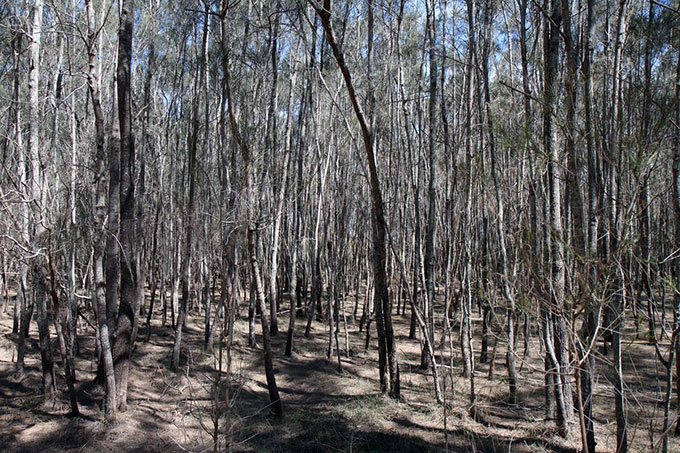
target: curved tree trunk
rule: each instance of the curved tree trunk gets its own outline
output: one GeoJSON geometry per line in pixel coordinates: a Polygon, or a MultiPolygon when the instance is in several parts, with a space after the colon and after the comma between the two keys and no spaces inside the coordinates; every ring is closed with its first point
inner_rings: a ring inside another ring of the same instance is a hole
{"type": "Polygon", "coordinates": [[[225,0],[222,4],[221,17],[221,28],[222,34],[221,45],[225,94],[228,103],[227,112],[232,134],[242,154],[244,165],[244,175],[245,185],[244,189],[248,195],[246,216],[248,221],[246,236],[252,281],[260,313],[263,340],[265,372],[272,412],[276,415],[282,415],[283,409],[276,382],[273,366],[271,343],[266,307],[265,293],[257,255],[257,247],[259,231],[253,210],[256,203],[253,195],[255,190],[252,179],[251,170],[251,155],[248,145],[244,141],[240,133],[234,110],[230,87],[229,52],[227,45],[227,38],[228,34],[226,20],[229,7],[229,3],[225,0]]]}
{"type": "MultiPolygon", "coordinates": [[[[322,9],[315,3],[311,3],[320,18],[329,44],[343,77],[351,103],[360,126],[369,169],[370,183],[374,211],[373,216],[374,227],[373,246],[375,277],[375,305],[379,339],[380,348],[380,373],[381,391],[387,391],[391,397],[398,399],[400,395],[400,385],[397,353],[391,317],[391,307],[389,299],[389,289],[386,270],[386,245],[387,231],[382,196],[374,152],[374,140],[357,97],[349,70],[344,60],[344,56],[335,39],[331,22],[331,0],[324,0],[322,9]],[[389,387],[386,379],[387,371],[389,371],[389,387]]],[[[369,1],[369,13],[372,9],[372,2],[369,1]]],[[[369,47],[372,41],[369,37],[369,47]]],[[[369,30],[369,36],[373,32],[369,30]]]]}

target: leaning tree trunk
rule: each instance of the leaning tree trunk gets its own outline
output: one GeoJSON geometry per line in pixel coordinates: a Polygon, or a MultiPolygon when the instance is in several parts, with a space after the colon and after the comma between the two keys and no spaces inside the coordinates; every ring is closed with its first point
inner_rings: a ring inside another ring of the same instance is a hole
{"type": "MultiPolygon", "coordinates": [[[[383,336],[380,330],[384,330],[384,338],[379,340],[385,344],[386,360],[380,360],[383,365],[380,370],[381,386],[381,391],[387,391],[391,397],[398,399],[400,395],[400,385],[396,343],[393,330],[389,297],[389,289],[386,271],[386,248],[387,228],[381,189],[375,157],[373,134],[367,123],[354,88],[351,75],[345,61],[344,56],[335,38],[331,21],[331,0],[324,0],[323,7],[311,2],[321,20],[329,44],[343,77],[352,106],[360,126],[361,132],[369,169],[370,184],[374,210],[372,218],[374,223],[373,227],[374,233],[373,245],[375,281],[375,300],[376,316],[379,337],[383,336]],[[385,377],[389,370],[389,390],[385,377]]],[[[373,3],[369,1],[369,11],[373,3]]]]}
{"type": "Polygon", "coordinates": [[[241,151],[244,163],[244,177],[245,185],[244,189],[248,197],[246,201],[247,209],[246,217],[248,221],[246,236],[252,281],[260,313],[263,341],[265,373],[270,400],[271,410],[275,415],[282,415],[283,409],[276,382],[273,365],[271,342],[266,308],[265,293],[257,253],[257,248],[259,229],[253,210],[255,202],[253,195],[255,188],[253,184],[251,172],[251,154],[248,146],[241,136],[234,110],[230,86],[230,78],[227,39],[228,33],[226,20],[229,4],[226,0],[222,3],[221,18],[221,29],[222,33],[221,46],[225,95],[227,99],[227,112],[232,134],[241,151]]]}

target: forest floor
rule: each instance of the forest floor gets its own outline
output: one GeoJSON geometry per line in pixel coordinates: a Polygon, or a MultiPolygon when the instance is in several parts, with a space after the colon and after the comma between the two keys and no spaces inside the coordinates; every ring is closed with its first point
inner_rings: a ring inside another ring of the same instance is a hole
{"type": "MultiPolygon", "coordinates": [[[[377,339],[373,338],[368,352],[364,349],[365,335],[347,312],[351,356],[346,358],[344,333],[341,325],[342,374],[337,371],[337,356],[327,360],[328,326],[314,321],[311,338],[303,337],[305,317],[298,318],[293,358],[283,357],[288,319],[286,312],[279,317],[280,333],[273,338],[276,376],[285,413],[281,418],[269,414],[262,350],[247,348],[247,318],[236,321],[230,392],[233,400],[231,437],[233,451],[324,451],[447,451],[516,452],[575,452],[581,449],[577,423],[571,440],[563,440],[557,435],[554,421],[545,420],[543,367],[537,334],[532,337],[525,357],[522,337],[519,342],[519,400],[516,406],[508,406],[504,340],[500,339],[495,355],[493,377],[489,378],[489,363],[477,363],[475,377],[477,418],[469,415],[470,380],[461,376],[460,346],[454,344],[455,394],[453,402],[450,384],[445,394],[450,407],[445,420],[442,406],[435,404],[431,373],[420,369],[420,342],[407,339],[409,316],[394,315],[403,398],[397,402],[379,394],[377,355],[377,339]]],[[[26,357],[27,378],[17,384],[13,379],[15,351],[11,311],[0,315],[0,452],[155,452],[212,451],[212,391],[217,353],[202,352],[202,317],[190,316],[183,346],[186,352],[181,372],[175,373],[168,370],[174,334],[170,326],[161,327],[158,315],[152,322],[150,342],[144,342],[145,328],[140,326],[129,384],[129,409],[114,422],[105,421],[100,407],[103,391],[91,384],[95,373],[94,332],[83,322],[80,328],[80,353],[77,359],[77,389],[82,417],[70,418],[60,358],[55,355],[59,396],[55,402],[46,406],[38,394],[41,379],[36,327],[32,324],[26,357]]],[[[630,334],[626,338],[626,379],[632,451],[653,451],[659,447],[665,383],[656,379],[666,371],[655,357],[654,347],[630,334]]],[[[598,451],[614,451],[616,435],[610,358],[599,355],[595,394],[595,420],[598,451]]],[[[671,437],[670,451],[680,451],[680,439],[671,437]]],[[[220,420],[220,437],[224,436],[224,420],[220,420]]],[[[481,319],[475,318],[475,329],[479,329],[481,319]]],[[[494,356],[493,339],[488,354],[494,356]]],[[[479,340],[474,341],[478,360],[479,340]]]]}

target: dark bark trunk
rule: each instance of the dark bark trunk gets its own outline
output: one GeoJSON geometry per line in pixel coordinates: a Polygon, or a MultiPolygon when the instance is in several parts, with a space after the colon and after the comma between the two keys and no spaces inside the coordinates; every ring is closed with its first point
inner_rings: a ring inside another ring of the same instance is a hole
{"type": "Polygon", "coordinates": [[[119,124],[121,137],[120,146],[120,198],[121,202],[119,239],[122,256],[121,263],[120,303],[116,320],[112,355],[113,355],[118,408],[122,411],[127,410],[127,398],[130,357],[133,346],[133,334],[137,321],[139,309],[139,293],[137,285],[138,272],[137,253],[137,225],[135,219],[135,158],[134,141],[132,129],[131,72],[132,44],[134,16],[134,0],[122,0],[120,16],[117,77],[119,124]]]}
{"type": "Polygon", "coordinates": [[[432,357],[428,351],[434,347],[434,323],[435,279],[434,254],[437,212],[436,208],[437,160],[435,143],[436,123],[436,86],[437,72],[435,50],[435,7],[434,2],[427,2],[427,18],[426,31],[428,38],[429,74],[429,98],[428,109],[429,123],[428,146],[429,169],[430,169],[428,188],[428,210],[425,237],[425,253],[424,260],[427,309],[424,313],[429,335],[424,338],[424,345],[421,354],[421,368],[426,369],[437,364],[432,363],[432,357]]]}
{"type": "MultiPolygon", "coordinates": [[[[396,344],[392,324],[386,268],[386,248],[387,228],[380,185],[374,152],[374,142],[372,132],[369,128],[355,92],[350,72],[345,63],[344,56],[335,39],[331,22],[331,0],[324,0],[323,8],[319,8],[316,4],[312,3],[321,20],[327,39],[343,77],[351,103],[360,126],[368,164],[370,184],[374,210],[373,214],[374,228],[373,248],[375,273],[375,302],[379,341],[384,347],[384,353],[381,346],[379,355],[381,384],[381,391],[387,391],[391,397],[398,399],[400,395],[400,385],[396,344]],[[389,370],[389,390],[385,377],[389,370]]],[[[369,1],[369,12],[373,4],[369,1]]]]}
{"type": "MultiPolygon", "coordinates": [[[[269,325],[267,317],[265,294],[257,253],[258,243],[258,227],[253,210],[256,203],[252,197],[248,202],[247,214],[248,223],[246,236],[252,281],[260,313],[263,340],[265,372],[272,413],[282,416],[283,410],[274,373],[269,325]]],[[[231,95],[230,82],[229,61],[228,57],[226,20],[229,4],[225,1],[222,5],[221,20],[221,29],[222,33],[221,48],[223,60],[223,72],[225,93],[228,104],[227,112],[232,134],[242,154],[244,165],[245,190],[251,195],[255,188],[253,184],[251,172],[251,154],[248,145],[242,138],[234,112],[233,99],[231,95]]]]}
{"type": "Polygon", "coordinates": [[[568,334],[566,318],[570,319],[565,302],[565,255],[563,237],[562,212],[561,157],[554,140],[553,119],[557,102],[557,72],[559,53],[559,31],[562,21],[561,1],[552,0],[549,19],[545,22],[544,45],[545,59],[544,63],[545,73],[543,119],[543,143],[545,155],[549,157],[548,167],[549,179],[550,219],[552,272],[551,309],[555,311],[553,336],[554,359],[556,369],[557,393],[557,420],[561,435],[565,437],[569,437],[573,409],[572,394],[568,352],[568,334]]]}
{"type": "MultiPolygon", "coordinates": [[[[583,66],[582,70],[584,81],[585,132],[588,163],[588,206],[587,257],[592,261],[598,257],[597,236],[599,214],[597,205],[598,197],[597,187],[598,181],[596,156],[593,142],[592,103],[592,88],[591,65],[592,58],[593,0],[587,0],[587,10],[583,66]]],[[[581,353],[587,355],[580,369],[581,394],[583,418],[585,423],[586,448],[588,453],[595,453],[596,444],[594,430],[593,413],[592,415],[595,365],[594,350],[587,349],[581,353]]],[[[582,328],[581,336],[585,345],[596,345],[596,331],[599,320],[598,307],[594,306],[594,301],[591,301],[586,309],[586,316],[582,328]]],[[[592,265],[589,271],[589,286],[595,286],[597,277],[597,269],[592,265]]]]}
{"type": "Polygon", "coordinates": [[[257,301],[260,309],[260,313],[262,332],[264,353],[265,373],[271,406],[271,411],[276,415],[282,415],[283,410],[274,373],[269,325],[267,321],[267,316],[265,296],[256,251],[256,237],[257,233],[256,226],[252,227],[248,227],[247,236],[250,265],[257,301]]]}
{"type": "Polygon", "coordinates": [[[46,401],[51,399],[56,391],[56,387],[53,354],[51,343],[49,328],[49,315],[46,300],[46,288],[37,266],[33,273],[34,302],[36,310],[39,338],[39,346],[41,359],[42,375],[42,385],[41,389],[46,401]]]}
{"type": "MultiPolygon", "coordinates": [[[[672,182],[673,186],[673,205],[675,217],[674,246],[677,249],[680,245],[680,54],[677,61],[676,76],[675,103],[675,110],[674,114],[676,123],[673,138],[672,182]]],[[[680,327],[680,294],[676,291],[674,296],[673,307],[673,325],[676,332],[680,327]]],[[[680,342],[676,339],[675,343],[676,351],[676,373],[678,377],[676,381],[676,396],[680,402],[680,342]]],[[[672,274],[675,281],[676,287],[680,287],[680,256],[676,256],[672,263],[672,274]]],[[[675,430],[675,436],[680,435],[680,421],[677,422],[675,430]]],[[[678,412],[680,416],[680,407],[678,407],[678,412]]]]}
{"type": "Polygon", "coordinates": [[[99,88],[100,78],[96,61],[97,55],[97,43],[98,35],[94,15],[94,10],[91,0],[87,0],[86,4],[87,8],[88,34],[88,89],[92,103],[95,120],[95,192],[94,213],[95,223],[93,231],[94,242],[93,246],[94,280],[93,302],[96,309],[101,360],[106,391],[104,408],[108,418],[115,418],[117,409],[116,400],[116,390],[110,336],[108,328],[106,297],[105,257],[107,236],[105,232],[107,195],[106,186],[106,161],[104,117],[101,105],[99,88]]]}

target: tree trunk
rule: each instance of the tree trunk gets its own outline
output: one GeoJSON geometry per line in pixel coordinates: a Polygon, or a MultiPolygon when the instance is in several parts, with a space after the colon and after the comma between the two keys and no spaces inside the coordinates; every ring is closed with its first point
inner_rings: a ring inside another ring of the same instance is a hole
{"type": "MultiPolygon", "coordinates": [[[[592,85],[591,66],[593,48],[592,40],[593,18],[593,0],[587,0],[587,11],[584,49],[585,53],[583,63],[585,122],[585,130],[588,165],[588,209],[587,256],[591,261],[596,259],[598,255],[598,226],[599,220],[598,203],[598,182],[597,165],[593,135],[594,129],[592,119],[593,112],[592,99],[593,89],[592,85]]],[[[595,361],[592,349],[587,349],[580,354],[586,356],[579,370],[580,374],[582,409],[585,426],[586,444],[587,453],[595,453],[596,445],[592,410],[595,366],[595,361]]],[[[586,309],[585,319],[582,326],[581,334],[584,345],[596,345],[596,331],[599,320],[599,312],[598,307],[593,306],[595,301],[591,301],[586,309]]],[[[589,284],[592,288],[596,284],[597,274],[597,269],[593,265],[589,271],[589,284]]]]}
{"type": "MultiPolygon", "coordinates": [[[[16,298],[16,308],[15,318],[18,323],[17,358],[15,369],[15,379],[20,382],[25,376],[24,364],[25,348],[25,342],[29,335],[29,330],[34,304],[29,302],[27,285],[28,265],[23,262],[20,267],[18,279],[18,287],[16,298]]],[[[28,193],[28,166],[26,165],[21,128],[20,87],[20,56],[22,52],[22,33],[16,32],[16,36],[13,42],[14,72],[14,97],[13,101],[14,117],[14,135],[16,144],[19,181],[22,188],[21,192],[24,198],[28,200],[30,195],[28,193]]],[[[23,204],[20,213],[22,219],[20,224],[22,241],[28,244],[30,240],[30,233],[29,210],[28,204],[23,204]]]]}
{"type": "Polygon", "coordinates": [[[120,144],[120,226],[119,241],[122,254],[121,265],[120,301],[113,344],[113,355],[118,408],[122,411],[127,410],[127,397],[130,357],[133,346],[133,335],[137,321],[139,309],[139,294],[137,286],[138,271],[137,252],[137,240],[135,214],[135,154],[132,128],[131,91],[131,66],[134,11],[134,0],[121,0],[121,12],[120,16],[117,77],[119,122],[121,139],[120,144]]]}
{"type": "Polygon", "coordinates": [[[491,18],[493,14],[491,1],[487,0],[485,4],[484,13],[485,37],[482,52],[482,68],[484,83],[485,116],[487,129],[489,151],[491,155],[491,169],[498,212],[498,219],[497,223],[501,260],[501,287],[509,305],[507,320],[508,348],[506,358],[509,387],[509,404],[513,405],[517,404],[517,382],[515,340],[515,300],[510,288],[510,275],[508,263],[508,257],[505,238],[504,201],[501,195],[495,142],[493,117],[491,111],[491,105],[488,64],[491,33],[491,18]]]}
{"type": "Polygon", "coordinates": [[[424,344],[421,356],[421,368],[436,367],[436,363],[432,362],[432,358],[428,351],[434,348],[434,308],[435,296],[434,291],[435,285],[434,254],[437,212],[436,207],[436,167],[437,163],[435,142],[436,124],[436,79],[437,73],[435,51],[435,6],[433,1],[429,1],[426,5],[427,11],[427,20],[426,31],[428,38],[429,74],[429,98],[428,109],[429,119],[428,154],[430,171],[428,189],[428,213],[425,238],[425,254],[424,259],[427,308],[424,314],[428,327],[429,336],[423,338],[424,344]]]}
{"type": "Polygon", "coordinates": [[[193,248],[192,244],[193,238],[195,208],[196,176],[196,159],[199,129],[199,82],[201,78],[201,72],[205,70],[205,63],[207,50],[208,28],[208,13],[206,4],[206,11],[204,17],[202,51],[200,61],[194,80],[194,93],[192,109],[192,126],[188,153],[188,164],[189,190],[187,202],[185,225],[185,235],[182,249],[180,274],[181,284],[181,300],[177,324],[176,324],[171,366],[174,371],[178,371],[180,363],[181,343],[182,333],[186,319],[190,294],[190,268],[193,248]]]}
{"type": "MultiPolygon", "coordinates": [[[[258,304],[260,309],[264,353],[265,373],[271,406],[271,411],[276,415],[282,415],[283,411],[274,372],[272,357],[271,342],[269,331],[269,325],[267,320],[265,295],[256,252],[256,245],[257,225],[250,227],[248,227],[247,236],[250,265],[252,276],[258,304]]],[[[249,187],[249,183],[245,184],[249,187]]]]}
{"type": "Polygon", "coordinates": [[[255,202],[253,196],[255,188],[252,181],[251,168],[251,155],[248,145],[243,141],[234,112],[233,101],[231,94],[227,38],[228,34],[226,21],[229,5],[226,1],[222,3],[221,22],[221,30],[222,34],[221,45],[223,64],[224,87],[228,105],[227,111],[232,134],[243,156],[244,166],[245,190],[249,198],[247,202],[247,218],[249,222],[246,235],[252,280],[252,284],[255,291],[260,313],[263,340],[265,373],[272,411],[275,415],[282,416],[283,410],[276,382],[273,366],[270,333],[267,317],[265,295],[257,254],[256,245],[258,241],[258,227],[253,210],[255,202]]]}
{"type": "Polygon", "coordinates": [[[627,413],[625,405],[625,390],[621,339],[625,322],[625,293],[624,265],[616,256],[622,256],[619,247],[621,228],[620,218],[622,209],[618,206],[619,186],[617,164],[621,159],[622,110],[620,99],[621,76],[620,72],[622,53],[626,23],[626,8],[627,0],[619,0],[617,19],[615,27],[614,62],[612,73],[611,103],[609,149],[609,159],[612,164],[609,173],[609,235],[610,241],[608,259],[612,261],[613,269],[613,302],[614,320],[612,324],[612,344],[615,373],[614,385],[615,389],[615,409],[617,424],[617,453],[625,453],[628,449],[628,428],[627,413]],[[614,259],[619,262],[615,264],[614,259]]]}
{"type": "MultiPolygon", "coordinates": [[[[674,248],[680,247],[680,54],[677,60],[675,98],[675,127],[673,137],[672,181],[673,187],[673,206],[675,215],[674,248]]],[[[680,292],[675,291],[673,306],[673,321],[674,331],[677,332],[680,327],[680,292]]],[[[680,402],[680,342],[676,339],[675,343],[676,351],[676,373],[678,376],[677,382],[676,397],[680,402]]],[[[676,256],[672,263],[672,270],[676,288],[680,287],[680,256],[676,256]]],[[[675,429],[675,436],[680,435],[680,417],[675,429]]],[[[678,405],[678,413],[680,416],[680,405],[678,405]]]]}
{"type": "MultiPolygon", "coordinates": [[[[33,22],[30,37],[30,63],[28,87],[29,93],[29,123],[28,146],[31,170],[30,185],[32,191],[34,232],[33,246],[39,248],[47,246],[47,232],[44,223],[46,192],[44,171],[41,166],[39,136],[39,93],[41,32],[43,16],[43,0],[35,0],[33,7],[33,22]]],[[[54,364],[49,328],[49,315],[46,299],[46,287],[40,271],[47,261],[44,250],[41,250],[34,260],[32,282],[39,334],[39,344],[42,368],[42,391],[46,401],[51,399],[55,391],[54,364]]]]}
{"type": "Polygon", "coordinates": [[[98,28],[95,23],[94,10],[91,0],[86,0],[88,31],[88,75],[87,82],[95,119],[95,193],[94,212],[95,224],[93,229],[94,245],[93,243],[94,281],[95,286],[92,296],[96,309],[100,347],[105,379],[106,398],[104,408],[108,418],[115,418],[117,409],[115,380],[106,306],[106,285],[104,261],[105,257],[106,239],[105,228],[107,195],[106,191],[105,162],[106,158],[104,120],[100,97],[100,79],[97,63],[97,54],[98,28]]]}
{"type": "MultiPolygon", "coordinates": [[[[396,343],[393,331],[386,270],[386,247],[387,227],[385,218],[383,201],[375,158],[373,134],[366,121],[354,89],[350,72],[345,63],[344,56],[335,39],[331,22],[331,0],[324,0],[322,9],[315,3],[311,3],[321,20],[329,44],[341,72],[356,116],[360,126],[369,169],[371,192],[374,210],[373,214],[374,230],[373,246],[375,274],[375,305],[379,339],[380,343],[385,345],[386,359],[381,347],[380,356],[380,363],[381,391],[388,391],[389,395],[397,400],[400,396],[400,385],[396,343]],[[385,378],[389,369],[389,391],[385,378]]],[[[372,2],[369,1],[369,11],[372,11],[372,2]]]]}
{"type": "Polygon", "coordinates": [[[545,42],[544,46],[545,58],[544,104],[543,111],[543,143],[545,155],[549,157],[548,167],[549,179],[551,247],[552,269],[551,309],[555,311],[554,324],[554,347],[557,384],[561,389],[557,393],[557,420],[561,435],[565,437],[569,437],[573,409],[572,394],[569,371],[568,343],[569,344],[566,320],[571,318],[566,311],[565,300],[565,271],[562,214],[561,158],[558,148],[554,142],[553,117],[557,103],[557,69],[559,54],[559,31],[562,20],[561,1],[552,0],[549,19],[545,22],[545,42]]]}

